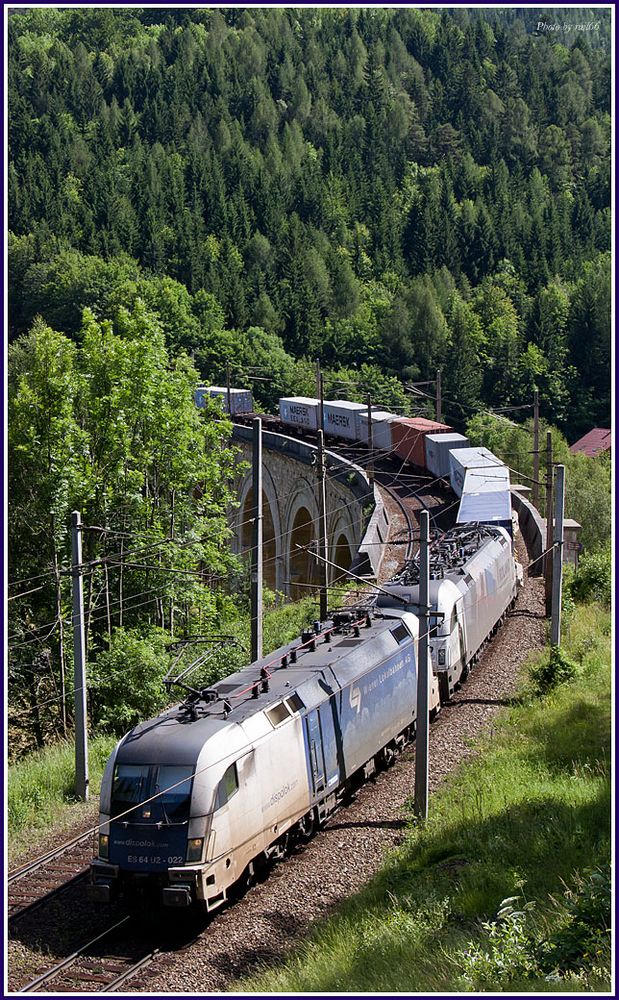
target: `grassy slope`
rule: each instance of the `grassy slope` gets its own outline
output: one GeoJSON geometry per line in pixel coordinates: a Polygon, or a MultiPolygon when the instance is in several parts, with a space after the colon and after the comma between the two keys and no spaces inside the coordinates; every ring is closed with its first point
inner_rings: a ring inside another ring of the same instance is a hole
{"type": "MultiPolygon", "coordinates": [[[[389,858],[381,873],[360,894],[342,903],[340,908],[286,964],[240,983],[241,990],[264,992],[439,992],[467,990],[462,974],[465,954],[475,940],[487,949],[489,941],[478,921],[494,919],[503,898],[518,895],[536,904],[530,921],[535,938],[545,937],[562,919],[549,898],[550,893],[560,896],[574,873],[608,858],[610,803],[610,626],[608,616],[591,606],[577,610],[566,648],[579,664],[579,676],[543,699],[526,700],[504,714],[492,737],[486,740],[482,755],[462,767],[449,785],[432,798],[430,818],[425,829],[411,829],[403,846],[389,858]]],[[[533,978],[497,979],[488,988],[527,991],[608,989],[598,977],[551,983],[533,978]]]]}

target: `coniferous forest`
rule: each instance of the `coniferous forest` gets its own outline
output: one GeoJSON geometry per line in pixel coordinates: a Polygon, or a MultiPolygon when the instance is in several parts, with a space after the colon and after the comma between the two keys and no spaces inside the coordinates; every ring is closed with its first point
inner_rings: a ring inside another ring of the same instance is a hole
{"type": "MultiPolygon", "coordinates": [[[[191,388],[198,380],[221,384],[228,363],[236,385],[252,385],[257,403],[272,411],[280,394],[314,395],[314,360],[322,361],[327,395],[346,382],[344,394],[412,412],[402,384],[442,374],[446,415],[460,430],[480,405],[497,409],[530,404],[537,386],[543,418],[572,441],[595,425],[610,427],[610,11],[556,10],[545,20],[598,24],[595,31],[538,32],[539,9],[179,9],[15,9],[8,18],[10,295],[9,418],[11,579],[33,594],[11,604],[12,675],[23,714],[44,695],[53,701],[67,655],[69,512],[77,507],[99,532],[86,533],[88,633],[93,656],[113,653],[109,637],[116,628],[127,657],[145,638],[130,629],[149,623],[151,648],[168,632],[220,620],[232,598],[202,584],[230,574],[226,544],[232,458],[224,423],[209,422],[192,407],[191,388]],[[99,560],[121,552],[122,569],[99,560]],[[145,545],[160,561],[146,566],[145,545]]],[[[29,715],[39,745],[47,735],[44,723],[29,715]]]]}

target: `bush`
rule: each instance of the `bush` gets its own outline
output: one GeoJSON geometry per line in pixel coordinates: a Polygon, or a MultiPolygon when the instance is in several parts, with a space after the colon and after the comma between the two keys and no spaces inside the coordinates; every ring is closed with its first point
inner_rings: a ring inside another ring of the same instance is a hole
{"type": "Polygon", "coordinates": [[[612,565],[610,547],[594,552],[585,554],[581,559],[577,570],[569,586],[573,599],[582,603],[589,601],[597,601],[606,607],[610,607],[611,601],[612,565]]]}
{"type": "Polygon", "coordinates": [[[522,909],[513,908],[521,897],[515,896],[502,901],[496,921],[482,923],[482,927],[486,934],[487,950],[478,943],[470,943],[463,957],[463,978],[468,988],[478,990],[497,985],[505,986],[515,980],[527,979],[539,975],[539,968],[535,954],[534,938],[526,926],[528,911],[533,907],[533,903],[525,903],[522,909]]]}
{"type": "Polygon", "coordinates": [[[560,926],[543,945],[542,965],[557,976],[567,972],[585,969],[594,971],[610,967],[611,882],[610,865],[606,864],[598,868],[587,870],[574,876],[574,888],[566,887],[565,896],[559,900],[553,900],[560,919],[560,926]]]}
{"type": "Polygon", "coordinates": [[[90,671],[89,684],[92,718],[96,728],[101,731],[121,735],[138,722],[155,714],[163,708],[169,698],[162,684],[170,662],[166,647],[166,633],[160,629],[152,628],[143,636],[138,630],[127,630],[118,627],[111,635],[111,649],[100,652],[90,671]]]}
{"type": "Polygon", "coordinates": [[[508,987],[516,981],[538,980],[545,976],[546,980],[558,982],[582,979],[589,972],[603,981],[611,959],[611,887],[610,864],[574,874],[572,888],[566,886],[564,898],[551,897],[554,913],[551,918],[555,928],[549,937],[539,940],[539,927],[532,921],[533,901],[520,905],[522,897],[516,895],[502,901],[496,920],[481,924],[485,936],[481,942],[470,942],[462,960],[462,977],[468,989],[482,990],[492,987],[508,987]]]}
{"type": "Polygon", "coordinates": [[[548,653],[544,653],[542,657],[528,669],[537,694],[544,694],[576,676],[578,669],[577,664],[566,655],[560,647],[554,645],[548,653]]]}

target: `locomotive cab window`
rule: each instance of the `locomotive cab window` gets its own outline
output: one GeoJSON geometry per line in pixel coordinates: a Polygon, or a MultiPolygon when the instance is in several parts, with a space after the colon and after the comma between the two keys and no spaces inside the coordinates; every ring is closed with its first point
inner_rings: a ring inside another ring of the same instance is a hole
{"type": "Polygon", "coordinates": [[[305,706],[304,703],[298,694],[295,692],[289,697],[285,701],[285,703],[291,712],[294,713],[300,712],[305,706]]]}
{"type": "Polygon", "coordinates": [[[391,629],[391,633],[395,640],[400,644],[401,644],[407,641],[411,638],[411,634],[405,624],[402,622],[393,629],[391,629]]]}
{"type": "Polygon", "coordinates": [[[166,824],[186,822],[189,817],[193,771],[192,767],[118,764],[115,769],[112,793],[112,816],[118,816],[125,813],[124,818],[130,822],[160,822],[166,824]]]}
{"type": "Polygon", "coordinates": [[[225,805],[232,797],[238,789],[238,778],[236,762],[228,767],[221,780],[218,787],[215,808],[218,809],[225,805]]]}
{"type": "Polygon", "coordinates": [[[453,633],[457,626],[457,613],[454,605],[450,613],[446,612],[437,634],[443,637],[448,637],[453,633]]]}

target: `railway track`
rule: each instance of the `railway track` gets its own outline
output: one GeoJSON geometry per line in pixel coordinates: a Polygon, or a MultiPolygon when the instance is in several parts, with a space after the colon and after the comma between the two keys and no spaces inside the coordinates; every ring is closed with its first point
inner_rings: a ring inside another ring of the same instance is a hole
{"type": "Polygon", "coordinates": [[[204,928],[200,924],[179,922],[174,931],[155,929],[142,912],[138,914],[128,914],[35,977],[19,989],[19,993],[59,992],[64,994],[112,992],[125,988],[132,990],[145,987],[149,969],[157,960],[157,971],[173,962],[175,957],[199,938],[204,928]]]}
{"type": "Polygon", "coordinates": [[[85,880],[88,874],[88,864],[92,856],[92,831],[88,830],[61,847],[50,852],[9,873],[7,878],[8,894],[8,911],[9,931],[19,920],[85,880]]]}
{"type": "Polygon", "coordinates": [[[402,562],[412,557],[416,548],[415,536],[418,530],[418,512],[426,508],[430,513],[432,526],[445,530],[453,526],[455,518],[455,508],[453,504],[453,496],[442,486],[425,475],[403,474],[392,459],[382,459],[377,463],[374,474],[375,480],[389,495],[402,514],[404,531],[407,536],[406,543],[402,556],[402,562]]]}
{"type": "Polygon", "coordinates": [[[65,992],[113,992],[152,962],[158,952],[157,948],[131,948],[126,948],[125,941],[133,918],[128,915],[36,977],[18,991],[22,993],[36,993],[47,989],[48,984],[53,983],[53,989],[65,992]]]}

